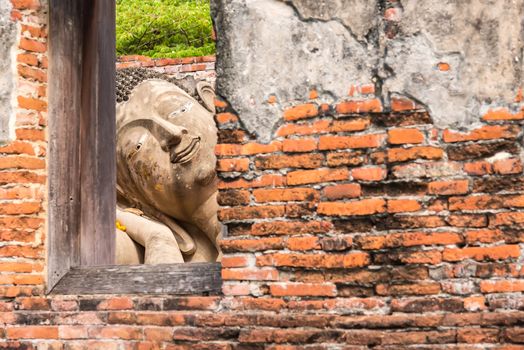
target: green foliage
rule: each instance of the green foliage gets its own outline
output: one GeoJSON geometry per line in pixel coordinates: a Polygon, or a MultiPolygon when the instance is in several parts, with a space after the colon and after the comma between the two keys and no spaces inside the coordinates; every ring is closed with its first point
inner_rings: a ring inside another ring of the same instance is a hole
{"type": "Polygon", "coordinates": [[[155,58],[173,58],[212,55],[215,51],[215,45],[212,39],[212,25],[209,0],[116,0],[117,8],[116,28],[117,50],[117,55],[143,55],[155,58]]]}

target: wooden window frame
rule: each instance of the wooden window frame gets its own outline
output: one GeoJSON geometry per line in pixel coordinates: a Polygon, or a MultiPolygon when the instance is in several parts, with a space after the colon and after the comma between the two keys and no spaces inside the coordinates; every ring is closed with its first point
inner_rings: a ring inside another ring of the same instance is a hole
{"type": "Polygon", "coordinates": [[[126,294],[138,293],[159,294],[219,294],[221,289],[220,264],[216,263],[123,266],[113,265],[115,253],[115,240],[108,238],[115,235],[116,184],[115,67],[115,0],[51,0],[49,4],[49,72],[48,78],[49,100],[48,201],[48,223],[47,292],[53,294],[126,294]]]}

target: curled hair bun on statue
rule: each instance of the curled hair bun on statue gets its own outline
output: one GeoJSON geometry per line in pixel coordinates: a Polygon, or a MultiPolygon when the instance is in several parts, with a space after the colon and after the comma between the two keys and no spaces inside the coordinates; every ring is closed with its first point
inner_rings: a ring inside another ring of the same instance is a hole
{"type": "Polygon", "coordinates": [[[129,100],[129,96],[135,87],[145,80],[154,79],[159,79],[167,81],[176,85],[198,101],[199,103],[203,102],[197,92],[197,82],[193,77],[189,76],[182,79],[177,79],[169,76],[169,75],[149,69],[141,68],[126,68],[117,70],[116,75],[116,102],[119,103],[125,102],[129,100]]]}

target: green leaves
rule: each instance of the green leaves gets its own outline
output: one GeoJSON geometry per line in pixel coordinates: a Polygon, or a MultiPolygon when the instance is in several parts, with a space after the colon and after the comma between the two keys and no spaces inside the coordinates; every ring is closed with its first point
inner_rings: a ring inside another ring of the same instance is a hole
{"type": "Polygon", "coordinates": [[[117,55],[124,55],[138,54],[156,58],[172,58],[211,55],[215,53],[215,46],[212,36],[212,20],[211,22],[209,0],[117,0],[117,28],[116,32],[117,40],[117,55]]]}

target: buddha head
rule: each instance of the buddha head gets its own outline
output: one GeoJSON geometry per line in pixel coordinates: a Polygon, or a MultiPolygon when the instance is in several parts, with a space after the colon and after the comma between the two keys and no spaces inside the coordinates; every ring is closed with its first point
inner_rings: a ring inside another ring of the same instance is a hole
{"type": "MultiPolygon", "coordinates": [[[[184,222],[193,223],[203,231],[209,230],[208,224],[212,216],[216,217],[216,160],[214,149],[217,142],[217,132],[213,116],[214,91],[208,83],[198,83],[196,90],[203,104],[172,83],[158,79],[144,80],[134,88],[127,100],[117,105],[117,179],[120,195],[132,203],[140,203],[184,222]],[[202,211],[214,211],[214,213],[203,213],[202,211]]],[[[203,232],[211,238],[215,233],[203,232]]]]}

